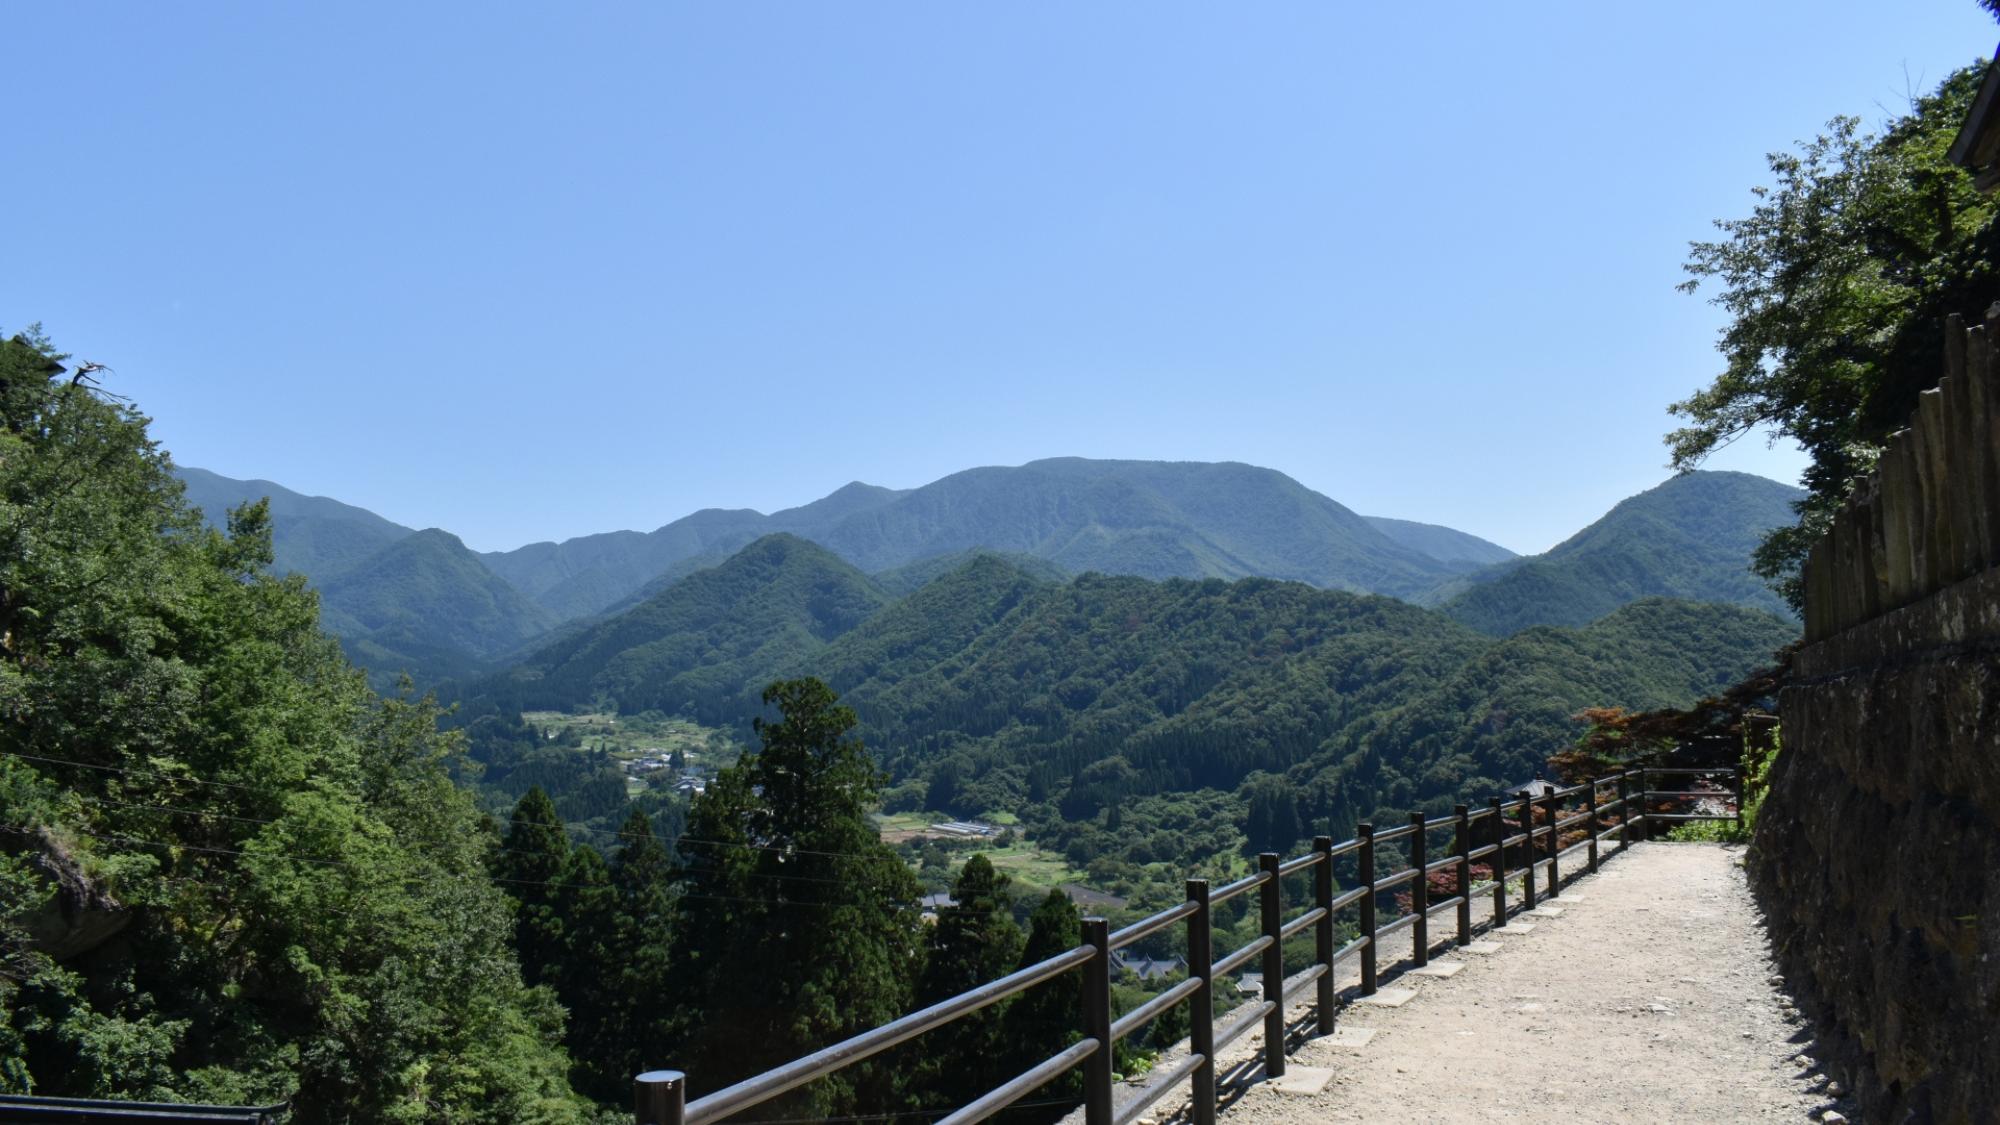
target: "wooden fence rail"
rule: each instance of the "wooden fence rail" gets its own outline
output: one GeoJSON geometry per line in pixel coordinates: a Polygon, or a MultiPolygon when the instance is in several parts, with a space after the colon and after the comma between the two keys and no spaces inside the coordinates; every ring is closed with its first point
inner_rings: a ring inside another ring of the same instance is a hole
{"type": "Polygon", "coordinates": [[[1618,850],[1645,838],[1652,822],[1742,820],[1743,784],[1741,770],[1646,767],[1511,800],[1493,798],[1478,812],[1459,804],[1450,816],[1428,819],[1413,813],[1407,824],[1386,831],[1361,823],[1354,838],[1340,843],[1318,836],[1309,852],[1289,860],[1263,852],[1255,873],[1216,889],[1203,879],[1187,880],[1185,901],[1113,932],[1102,917],[1083,920],[1080,945],[1054,957],[695,1100],[687,1102],[684,1072],[657,1069],[635,1078],[635,1125],[704,1125],[727,1118],[967,1015],[1073,971],[1082,974],[1081,1040],[939,1120],[946,1125],[980,1122],[1078,1066],[1084,1067],[1086,1125],[1127,1125],[1183,1083],[1190,1083],[1194,1125],[1214,1125],[1217,1109],[1217,1056],[1235,1041],[1261,1025],[1265,1076],[1285,1074],[1286,1006],[1311,992],[1317,1031],[1331,1034],[1339,1007],[1338,968],[1358,957],[1360,996],[1377,991],[1384,941],[1410,929],[1410,952],[1387,961],[1421,967],[1429,957],[1431,915],[1455,910],[1457,944],[1473,941],[1473,901],[1490,893],[1492,927],[1508,924],[1508,880],[1521,879],[1523,911],[1536,907],[1538,878],[1548,898],[1560,896],[1562,859],[1582,850],[1586,872],[1599,869],[1601,844],[1614,839],[1618,850]],[[1111,1013],[1111,953],[1177,924],[1185,924],[1190,977],[1115,1020],[1111,1013]],[[1181,1003],[1189,1004],[1190,1053],[1122,1104],[1114,1105],[1113,1045],[1181,1003]],[[1260,935],[1218,959],[1211,948],[1214,907],[1257,890],[1260,935]],[[1263,995],[1215,1019],[1214,981],[1255,961],[1262,969],[1263,995]],[[1310,871],[1312,904],[1295,917],[1285,918],[1284,877],[1310,871]],[[1283,971],[1285,943],[1309,934],[1315,944],[1313,964],[1287,980],[1283,971]],[[1408,883],[1411,910],[1378,926],[1378,897],[1408,883]],[[1726,812],[1649,812],[1656,802],[1725,799],[1734,807],[1726,812]],[[1410,865],[1392,874],[1377,871],[1381,845],[1404,841],[1410,865]],[[1655,778],[1723,778],[1721,789],[1654,789],[1655,778]],[[1333,863],[1349,853],[1356,857],[1356,885],[1336,894],[1333,863]],[[1359,936],[1336,948],[1336,917],[1352,908],[1359,936]],[[1454,871],[1452,896],[1431,902],[1429,876],[1454,871]],[[1428,838],[1448,828],[1452,844],[1433,859],[1428,838]],[[1492,870],[1489,883],[1471,886],[1473,863],[1485,860],[1492,870]],[[1561,837],[1581,824],[1583,838],[1565,848],[1561,837]]]}

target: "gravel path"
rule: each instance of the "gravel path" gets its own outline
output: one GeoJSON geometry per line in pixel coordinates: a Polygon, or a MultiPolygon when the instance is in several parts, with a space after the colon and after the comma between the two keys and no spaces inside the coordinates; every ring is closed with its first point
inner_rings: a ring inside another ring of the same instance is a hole
{"type": "MultiPolygon", "coordinates": [[[[1842,1106],[1812,1063],[1806,1026],[1781,991],[1740,863],[1742,849],[1708,844],[1650,843],[1605,861],[1600,873],[1569,884],[1556,901],[1560,915],[1519,916],[1509,928],[1474,936],[1502,947],[1483,955],[1440,942],[1432,959],[1465,965],[1447,980],[1405,973],[1380,987],[1416,990],[1417,996],[1399,1008],[1357,1005],[1342,1011],[1338,1036],[1307,1040],[1292,1053],[1287,1083],[1324,1077],[1307,1068],[1332,1071],[1321,1093],[1281,1092],[1254,1067],[1221,1118],[1225,1125],[1330,1121],[1488,1122],[1513,1119],[1574,1122],[1813,1121],[1842,1106]],[[1364,1029],[1375,1033],[1363,1046],[1342,1044],[1364,1029]]],[[[1223,1064],[1254,1058],[1257,1040],[1248,1036],[1223,1064]]],[[[1448,912],[1433,923],[1433,933],[1454,937],[1448,912]]]]}

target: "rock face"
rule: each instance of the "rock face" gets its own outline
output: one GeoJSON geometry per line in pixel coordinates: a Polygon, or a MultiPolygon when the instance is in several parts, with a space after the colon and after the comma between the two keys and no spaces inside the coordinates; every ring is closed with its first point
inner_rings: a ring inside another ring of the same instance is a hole
{"type": "Polygon", "coordinates": [[[1953,372],[1884,459],[1884,474],[1843,513],[1807,565],[1807,645],[1796,654],[1781,702],[1784,744],[1758,824],[1749,866],[1785,971],[1818,1024],[1819,1052],[1848,1075],[1867,1121],[1983,1122],[2000,1102],[2000,485],[2000,400],[1985,331],[1956,326],[1953,372]]]}

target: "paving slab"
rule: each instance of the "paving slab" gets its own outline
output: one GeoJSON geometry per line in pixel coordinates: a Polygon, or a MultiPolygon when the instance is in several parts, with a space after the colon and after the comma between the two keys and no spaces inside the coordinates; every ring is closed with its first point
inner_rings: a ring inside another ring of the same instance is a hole
{"type": "Polygon", "coordinates": [[[1493,929],[1490,933],[1498,935],[1523,935],[1531,933],[1536,929],[1536,923],[1524,921],[1514,921],[1505,927],[1493,929]]]}
{"type": "Polygon", "coordinates": [[[1288,1065],[1285,1074],[1268,1081],[1268,1087],[1277,1093],[1298,1096],[1313,1096],[1322,1093],[1333,1078],[1334,1071],[1328,1068],[1288,1065]]]}
{"type": "Polygon", "coordinates": [[[1461,962],[1439,961],[1433,961],[1425,966],[1409,970],[1414,975],[1447,979],[1454,976],[1465,968],[1465,964],[1461,962]]]}
{"type": "Polygon", "coordinates": [[[1382,988],[1373,994],[1357,998],[1354,1003],[1394,1008],[1400,1008],[1416,997],[1417,993],[1412,989],[1382,988]]]}
{"type": "Polygon", "coordinates": [[[1466,952],[1484,955],[1490,955],[1502,951],[1505,947],[1504,943],[1489,941],[1476,941],[1460,947],[1460,952],[1466,952]]]}
{"type": "Polygon", "coordinates": [[[1377,1035],[1376,1029],[1344,1026],[1337,1028],[1331,1035],[1320,1038],[1317,1042],[1325,1045],[1350,1049],[1359,1049],[1367,1046],[1377,1035]]]}
{"type": "Polygon", "coordinates": [[[1528,912],[1536,916],[1547,918],[1557,918],[1563,916],[1564,908],[1560,906],[1544,906],[1528,912]]]}

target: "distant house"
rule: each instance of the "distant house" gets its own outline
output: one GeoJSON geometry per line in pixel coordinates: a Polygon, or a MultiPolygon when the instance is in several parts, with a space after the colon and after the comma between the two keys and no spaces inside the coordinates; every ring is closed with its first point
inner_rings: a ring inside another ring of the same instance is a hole
{"type": "Polygon", "coordinates": [[[1077,884],[1063,884],[1060,889],[1080,908],[1089,909],[1122,909],[1129,904],[1126,898],[1106,892],[1096,890],[1077,884]]]}
{"type": "Polygon", "coordinates": [[[1973,173],[1975,185],[1982,191],[1991,192],[2000,187],[2000,62],[1989,65],[1966,120],[1947,155],[1951,161],[1973,173]]]}
{"type": "Polygon", "coordinates": [[[1127,955],[1122,951],[1113,951],[1111,958],[1111,968],[1115,975],[1131,974],[1142,980],[1156,980],[1187,971],[1188,963],[1182,956],[1169,959],[1151,959],[1127,955]]]}
{"type": "Polygon", "coordinates": [[[930,825],[930,831],[949,836],[982,838],[997,836],[1001,831],[998,827],[976,822],[950,821],[930,825]]]}
{"type": "Polygon", "coordinates": [[[1524,792],[1528,793],[1531,797],[1538,800],[1557,792],[1562,788],[1558,783],[1543,779],[1538,776],[1529,781],[1507,787],[1501,795],[1506,798],[1512,798],[1524,792]]]}

